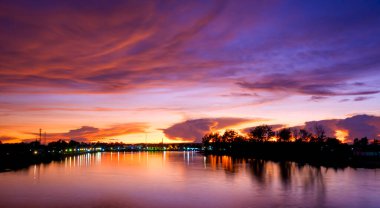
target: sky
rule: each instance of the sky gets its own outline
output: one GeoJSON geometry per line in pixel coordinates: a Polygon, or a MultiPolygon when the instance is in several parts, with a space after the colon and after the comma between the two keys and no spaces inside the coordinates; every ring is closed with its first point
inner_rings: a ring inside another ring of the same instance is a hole
{"type": "Polygon", "coordinates": [[[228,129],[244,130],[261,124],[308,127],[317,122],[325,127],[329,135],[349,142],[356,137],[380,138],[380,1],[344,1],[340,0],[322,1],[263,1],[259,0],[213,1],[96,1],[0,0],[0,140],[4,143],[36,140],[40,127],[49,141],[60,139],[74,139],[81,141],[127,142],[126,143],[199,141],[206,132],[228,129]]]}

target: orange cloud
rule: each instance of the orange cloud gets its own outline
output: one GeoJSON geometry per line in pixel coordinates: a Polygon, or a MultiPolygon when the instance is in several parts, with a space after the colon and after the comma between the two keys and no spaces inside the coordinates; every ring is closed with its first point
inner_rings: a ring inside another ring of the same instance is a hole
{"type": "Polygon", "coordinates": [[[340,140],[340,141],[345,143],[347,138],[348,138],[349,134],[349,131],[340,129],[339,129],[335,131],[335,137],[340,140]]]}
{"type": "MultiPolygon", "coordinates": [[[[25,38],[6,33],[1,36],[10,41],[1,42],[3,47],[13,51],[2,54],[0,58],[2,71],[0,75],[1,82],[0,87],[2,93],[117,93],[129,91],[138,88],[154,87],[167,80],[177,87],[194,81],[208,73],[205,68],[222,66],[227,62],[219,63],[212,61],[203,60],[186,52],[186,43],[194,39],[198,33],[213,21],[223,9],[225,3],[219,2],[198,16],[192,18],[180,27],[172,27],[174,21],[173,14],[160,12],[156,4],[152,2],[142,4],[129,2],[127,3],[109,3],[103,6],[111,10],[105,14],[103,9],[95,8],[83,11],[72,8],[70,4],[63,4],[53,10],[34,10],[11,4],[2,5],[4,9],[2,15],[12,20],[14,26],[24,31],[25,38]],[[189,73],[188,69],[195,70],[200,73],[189,73]],[[177,60],[187,60],[185,64],[177,60]],[[187,76],[186,80],[180,79],[187,76]]],[[[179,10],[183,10],[202,5],[190,3],[185,5],[177,5],[179,10]]]]}
{"type": "MultiPolygon", "coordinates": [[[[77,129],[69,130],[68,132],[56,133],[50,133],[46,135],[48,141],[54,141],[60,139],[68,140],[70,139],[87,142],[103,140],[122,135],[134,134],[139,133],[145,133],[149,126],[145,123],[128,123],[124,124],[114,125],[108,128],[99,128],[88,126],[83,126],[77,129]]],[[[28,133],[32,135],[37,136],[39,135],[36,133],[28,133]]]]}
{"type": "Polygon", "coordinates": [[[16,137],[8,136],[0,136],[0,142],[5,143],[16,143],[20,141],[20,139],[16,137]]]}

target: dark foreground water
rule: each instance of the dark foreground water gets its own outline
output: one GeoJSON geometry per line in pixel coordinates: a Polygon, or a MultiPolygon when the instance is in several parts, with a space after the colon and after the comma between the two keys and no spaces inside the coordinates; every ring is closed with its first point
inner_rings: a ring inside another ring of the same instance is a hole
{"type": "Polygon", "coordinates": [[[34,165],[27,169],[13,172],[0,173],[0,207],[380,207],[380,170],[372,169],[353,169],[349,168],[338,170],[312,167],[307,165],[302,166],[292,162],[275,162],[250,159],[235,159],[225,156],[206,156],[193,152],[143,152],[127,153],[97,153],[70,157],[61,162],[55,162],[48,164],[34,165]]]}

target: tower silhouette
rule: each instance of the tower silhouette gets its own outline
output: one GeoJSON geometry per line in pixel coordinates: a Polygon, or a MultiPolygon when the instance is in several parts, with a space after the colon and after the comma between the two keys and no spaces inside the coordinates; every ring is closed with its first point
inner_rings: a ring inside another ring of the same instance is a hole
{"type": "Polygon", "coordinates": [[[41,144],[42,134],[42,129],[40,127],[39,132],[39,141],[41,144]]]}

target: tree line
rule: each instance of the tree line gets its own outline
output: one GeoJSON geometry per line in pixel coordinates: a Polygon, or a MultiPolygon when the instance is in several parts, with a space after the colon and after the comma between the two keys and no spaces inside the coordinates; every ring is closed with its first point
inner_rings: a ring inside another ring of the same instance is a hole
{"type": "MultiPolygon", "coordinates": [[[[316,124],[314,126],[311,130],[295,128],[282,128],[276,131],[274,131],[272,127],[264,124],[264,125],[257,126],[249,130],[248,134],[245,136],[234,130],[230,129],[226,130],[223,134],[216,132],[208,133],[202,137],[202,143],[205,149],[213,149],[224,150],[234,148],[234,147],[256,143],[302,143],[327,144],[331,146],[342,144],[342,142],[336,138],[331,137],[327,137],[325,129],[322,125],[316,124]]],[[[357,147],[361,146],[362,147],[368,145],[368,141],[367,137],[359,139],[357,137],[354,141],[354,146],[357,147]]],[[[374,144],[378,143],[374,139],[374,144]]]]}
{"type": "Polygon", "coordinates": [[[336,139],[334,138],[327,138],[324,127],[321,125],[314,125],[314,132],[310,132],[306,129],[290,128],[283,128],[275,132],[272,127],[268,125],[261,125],[251,128],[246,137],[238,133],[237,131],[229,129],[222,134],[217,133],[214,132],[206,134],[202,139],[203,144],[217,143],[254,142],[264,142],[273,141],[288,142],[292,141],[297,142],[323,142],[329,139],[336,139]]]}

